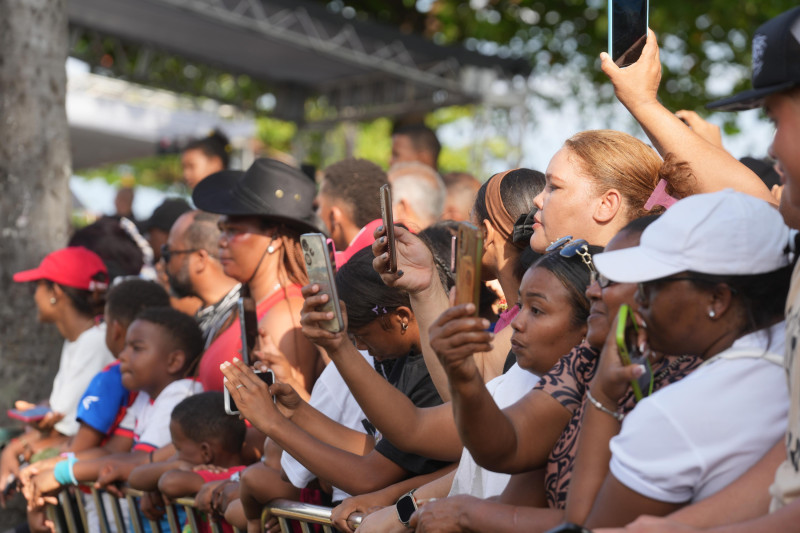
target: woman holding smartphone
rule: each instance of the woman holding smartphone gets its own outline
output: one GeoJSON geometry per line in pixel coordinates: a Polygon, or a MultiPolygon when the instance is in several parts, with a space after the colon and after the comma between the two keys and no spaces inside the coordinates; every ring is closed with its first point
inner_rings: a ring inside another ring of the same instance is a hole
{"type": "MultiPolygon", "coordinates": [[[[645,330],[639,335],[652,352],[693,354],[705,361],[690,377],[641,401],[625,420],[609,415],[630,380],[642,371],[635,364],[603,373],[590,389],[597,403],[586,414],[599,424],[622,429],[610,442],[611,459],[608,473],[585,523],[590,527],[625,525],[642,514],[665,515],[687,504],[703,500],[727,485],[753,465],[783,437],[789,402],[783,365],[784,308],[792,267],[788,254],[789,232],[777,211],[767,203],[742,193],[727,191],[693,196],[676,204],[644,233],[638,247],[597,256],[598,270],[610,280],[639,283],[636,297],[645,330]]],[[[616,344],[610,340],[605,344],[603,356],[615,363],[616,344]]]]}
{"type": "MultiPolygon", "coordinates": [[[[0,489],[5,489],[9,476],[18,474],[20,456],[30,460],[35,451],[59,445],[78,432],[79,426],[76,416],[79,401],[94,375],[115,360],[105,344],[105,324],[101,322],[108,283],[108,271],[100,257],[84,247],[67,247],[48,254],[37,268],[16,273],[13,279],[17,282],[28,282],[35,285],[34,300],[37,306],[39,322],[55,324],[64,340],[58,369],[48,403],[51,410],[44,418],[34,424],[34,429],[13,440],[4,448],[0,462],[0,489]]],[[[19,400],[16,407],[22,411],[35,407],[36,405],[19,400]]]]}
{"type": "MultiPolygon", "coordinates": [[[[301,385],[309,391],[324,365],[318,351],[300,332],[299,316],[303,301],[300,288],[308,282],[299,236],[305,232],[318,232],[321,226],[313,210],[314,184],[299,170],[272,159],[257,159],[244,174],[224,172],[213,174],[199,182],[193,192],[193,201],[200,210],[223,215],[220,221],[219,259],[226,274],[243,284],[243,296],[255,299],[259,323],[292,366],[298,370],[301,385]]],[[[218,368],[222,362],[230,361],[241,347],[241,333],[238,321],[234,321],[204,353],[198,367],[199,378],[207,390],[222,390],[222,376],[218,368]]]]}

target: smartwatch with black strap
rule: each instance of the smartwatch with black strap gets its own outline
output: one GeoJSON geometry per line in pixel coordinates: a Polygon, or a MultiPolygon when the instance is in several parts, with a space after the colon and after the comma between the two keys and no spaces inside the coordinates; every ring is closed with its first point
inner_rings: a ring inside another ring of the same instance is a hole
{"type": "Polygon", "coordinates": [[[418,508],[414,493],[417,489],[413,489],[399,498],[395,504],[397,516],[399,520],[405,527],[409,527],[409,522],[411,517],[418,508]]]}

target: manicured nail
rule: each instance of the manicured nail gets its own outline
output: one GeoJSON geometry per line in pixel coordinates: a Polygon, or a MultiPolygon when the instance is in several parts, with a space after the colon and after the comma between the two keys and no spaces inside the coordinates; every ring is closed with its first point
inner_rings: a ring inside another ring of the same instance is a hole
{"type": "Polygon", "coordinates": [[[232,361],[234,362],[238,362],[240,361],[239,358],[235,357],[234,356],[232,361]]]}
{"type": "Polygon", "coordinates": [[[396,274],[398,278],[402,277],[404,274],[403,270],[398,270],[396,274]]]}
{"type": "Polygon", "coordinates": [[[384,228],[382,224],[381,226],[378,227],[376,231],[379,233],[383,231],[384,228]]]}
{"type": "Polygon", "coordinates": [[[384,245],[386,241],[386,237],[385,236],[380,238],[380,244],[384,245]]]}
{"type": "Polygon", "coordinates": [[[642,376],[645,372],[645,366],[640,364],[634,366],[632,370],[634,377],[638,377],[642,376]]]}

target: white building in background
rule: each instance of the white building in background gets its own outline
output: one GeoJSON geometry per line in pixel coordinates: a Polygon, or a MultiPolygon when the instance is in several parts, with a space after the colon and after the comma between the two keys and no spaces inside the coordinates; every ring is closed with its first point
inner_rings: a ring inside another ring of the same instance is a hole
{"type": "MultiPolygon", "coordinates": [[[[68,80],[66,106],[70,132],[73,167],[80,175],[80,169],[125,162],[133,159],[156,155],[160,143],[203,137],[216,127],[228,136],[234,149],[232,163],[233,167],[245,167],[253,160],[249,141],[256,136],[256,124],[253,116],[240,111],[233,106],[208,100],[202,102],[164,90],[147,87],[89,73],[86,64],[70,58],[67,63],[68,80]]],[[[113,200],[116,188],[102,180],[86,180],[75,175],[70,185],[75,197],[86,209],[99,214],[113,214],[113,200]]],[[[146,218],[163,199],[165,194],[155,189],[137,187],[137,197],[134,204],[134,212],[137,217],[146,218]]]]}

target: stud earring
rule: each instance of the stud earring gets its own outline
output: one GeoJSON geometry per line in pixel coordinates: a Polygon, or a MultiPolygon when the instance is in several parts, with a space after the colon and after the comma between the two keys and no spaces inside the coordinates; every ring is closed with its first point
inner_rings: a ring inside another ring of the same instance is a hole
{"type": "Polygon", "coordinates": [[[712,309],[713,310],[709,310],[708,314],[709,318],[715,318],[716,314],[714,310],[712,309]]]}
{"type": "Polygon", "coordinates": [[[408,323],[401,323],[401,328],[403,332],[407,331],[408,327],[408,323]]]}
{"type": "Polygon", "coordinates": [[[57,299],[55,297],[51,297],[50,299],[50,303],[51,305],[55,305],[57,303],[57,299]]]}
{"type": "Polygon", "coordinates": [[[270,254],[274,253],[275,249],[272,245],[269,245],[267,249],[267,252],[270,254]]]}

